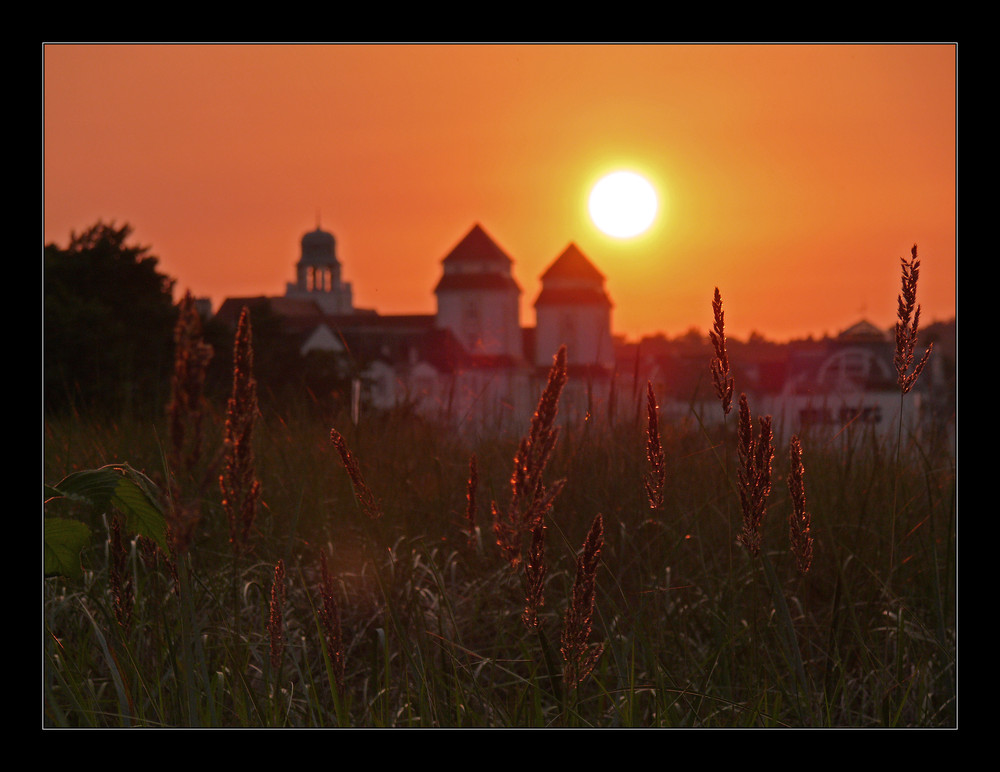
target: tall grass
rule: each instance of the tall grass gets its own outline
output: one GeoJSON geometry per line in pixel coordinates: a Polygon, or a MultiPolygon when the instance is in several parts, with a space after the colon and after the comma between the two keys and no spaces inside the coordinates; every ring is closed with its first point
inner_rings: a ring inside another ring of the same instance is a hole
{"type": "MultiPolygon", "coordinates": [[[[568,482],[548,515],[543,604],[535,612],[548,641],[557,641],[572,590],[575,555],[598,513],[605,519],[591,638],[606,649],[569,709],[556,687],[559,651],[544,651],[522,620],[525,586],[496,546],[484,506],[470,545],[467,512],[468,457],[475,451],[482,497],[504,491],[514,450],[462,447],[444,432],[389,416],[351,431],[370,487],[385,497],[378,532],[362,513],[333,448],[323,446],[313,420],[262,421],[258,447],[263,497],[251,551],[237,580],[238,625],[229,598],[228,526],[220,504],[209,502],[182,568],[180,592],[164,563],[147,560],[138,541],[127,542],[124,564],[101,542],[86,552],[83,581],[47,580],[45,588],[45,722],[50,725],[291,726],[762,726],[947,726],[955,724],[954,468],[949,460],[915,444],[901,448],[900,465],[882,463],[895,449],[860,439],[850,446],[812,446],[807,453],[813,560],[803,577],[789,546],[787,514],[764,520],[760,552],[772,564],[775,585],[750,592],[761,573],[743,549],[728,566],[732,488],[721,487],[718,465],[700,436],[661,431],[667,479],[662,507],[651,512],[644,485],[645,453],[641,426],[558,446],[549,463],[568,482]],[[322,553],[326,553],[342,628],[343,690],[330,674],[322,617],[322,553]],[[285,642],[280,684],[270,679],[269,593],[278,559],[286,563],[285,642]],[[110,579],[113,571],[132,578],[133,605],[130,630],[118,625],[110,579]],[[893,511],[899,528],[892,599],[884,597],[893,511]],[[378,456],[406,454],[398,472],[378,456]],[[407,446],[385,442],[385,437],[407,438],[407,446]],[[794,640],[781,616],[784,603],[794,640]],[[806,683],[795,673],[800,659],[806,683]]],[[[90,456],[68,440],[76,435],[69,427],[51,424],[45,448],[54,479],[74,468],[99,465],[118,441],[120,427],[92,427],[90,456]]],[[[130,457],[156,459],[153,435],[141,427],[124,427],[142,438],[130,457]]],[[[768,511],[790,513],[794,503],[782,486],[775,486],[768,511]]],[[[97,512],[89,517],[95,533],[112,534],[97,512]]],[[[780,454],[774,462],[784,476],[790,465],[780,454]]]]}
{"type": "MultiPolygon", "coordinates": [[[[747,413],[734,434],[660,424],[650,389],[634,420],[607,430],[556,423],[557,388],[540,398],[538,420],[521,441],[471,441],[406,413],[373,414],[354,425],[347,414],[318,414],[309,405],[258,416],[252,438],[260,503],[234,561],[229,521],[216,482],[226,467],[226,416],[208,409],[200,420],[206,444],[185,476],[185,496],[197,499],[200,517],[183,552],[165,556],[124,532],[111,513],[78,510],[99,537],[83,555],[83,579],[48,578],[43,592],[44,725],[54,727],[185,726],[222,727],[951,727],[956,725],[955,465],[949,453],[911,437],[907,443],[849,431],[835,441],[804,435],[771,459],[765,421],[755,433],[747,413]],[[520,521],[518,562],[499,545],[492,512],[504,510],[520,521]],[[729,451],[741,458],[743,478],[729,469],[729,451]]],[[[164,421],[110,425],[78,418],[48,420],[45,447],[46,480],[115,460],[128,461],[170,490],[164,421]]],[[[720,368],[720,399],[732,394],[728,373],[720,368]]]]}

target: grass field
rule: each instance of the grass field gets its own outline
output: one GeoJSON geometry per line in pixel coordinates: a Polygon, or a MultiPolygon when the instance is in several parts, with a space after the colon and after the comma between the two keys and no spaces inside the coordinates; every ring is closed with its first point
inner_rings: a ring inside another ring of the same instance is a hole
{"type": "MultiPolygon", "coordinates": [[[[826,443],[803,437],[803,462],[814,549],[809,573],[799,572],[789,541],[788,449],[777,448],[759,555],[753,556],[738,540],[742,526],[735,413],[717,436],[695,428],[659,427],[663,459],[663,503],[651,510],[643,481],[649,472],[646,423],[614,427],[563,426],[543,473],[545,485],[566,480],[546,515],[537,627],[523,621],[532,563],[527,548],[515,567],[496,544],[490,505],[507,508],[516,440],[471,444],[406,412],[367,418],[354,428],[346,417],[304,408],[288,415],[262,414],[255,428],[254,450],[262,494],[246,548],[232,550],[218,480],[224,460],[222,411],[205,418],[205,450],[182,487],[199,514],[190,545],[172,566],[128,533],[116,558],[108,512],[57,502],[92,528],[81,579],[47,578],[44,589],[44,722],[45,726],[382,727],[950,727],[956,725],[955,467],[950,452],[912,440],[880,440],[860,433],[826,443]],[[603,527],[587,646],[600,657],[577,686],[568,679],[561,650],[581,549],[599,513],[603,527]],[[378,520],[367,515],[329,434],[337,427],[382,511],[378,520]],[[469,461],[476,455],[475,530],[469,529],[469,461]],[[272,589],[279,560],[284,572],[276,598],[281,624],[273,623],[272,589]]],[[[163,421],[90,422],[80,416],[46,423],[45,482],[112,461],[127,462],[163,485],[166,429],[163,421]]]]}

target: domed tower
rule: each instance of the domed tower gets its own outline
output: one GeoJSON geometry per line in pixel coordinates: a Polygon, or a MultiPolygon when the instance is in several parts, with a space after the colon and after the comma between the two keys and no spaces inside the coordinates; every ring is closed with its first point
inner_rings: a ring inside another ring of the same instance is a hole
{"type": "Polygon", "coordinates": [[[434,291],[437,299],[436,327],[450,330],[469,352],[476,354],[511,357],[517,361],[524,357],[519,312],[521,289],[511,274],[512,260],[477,223],[443,260],[443,274],[434,291]]]}
{"type": "Polygon", "coordinates": [[[330,314],[351,314],[353,310],[352,292],[350,284],[341,281],[341,265],[336,256],[336,242],[333,234],[325,231],[318,226],[315,230],[307,233],[301,238],[301,256],[296,266],[296,282],[287,284],[286,296],[315,300],[324,312],[330,314]]]}
{"type": "Polygon", "coordinates": [[[572,242],[541,276],[542,289],[535,303],[536,317],[536,365],[548,366],[554,353],[564,343],[567,347],[567,362],[571,365],[595,365],[613,369],[615,359],[611,330],[611,315],[612,303],[604,288],[605,277],[572,242]]]}

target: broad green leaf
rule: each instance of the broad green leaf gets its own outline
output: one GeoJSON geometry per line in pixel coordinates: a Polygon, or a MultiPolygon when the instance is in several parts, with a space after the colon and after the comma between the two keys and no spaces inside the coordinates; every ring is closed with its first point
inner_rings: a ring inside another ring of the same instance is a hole
{"type": "Polygon", "coordinates": [[[166,521],[163,513],[155,502],[135,480],[130,477],[122,477],[119,481],[112,498],[113,505],[126,516],[126,526],[129,531],[142,535],[154,540],[162,549],[167,550],[166,533],[166,521]]]}
{"type": "Polygon", "coordinates": [[[82,550],[90,542],[90,531],[86,525],[78,521],[69,519],[52,517],[44,519],[44,568],[45,576],[60,575],[78,579],[82,574],[80,555],[82,550]]]}
{"type": "Polygon", "coordinates": [[[127,530],[151,538],[166,550],[166,519],[157,501],[157,489],[154,483],[147,477],[127,464],[110,464],[98,469],[80,471],[66,477],[54,487],[55,491],[64,497],[89,503],[95,507],[104,510],[113,507],[125,516],[127,530]]]}
{"type": "Polygon", "coordinates": [[[58,483],[54,487],[58,493],[67,498],[88,503],[99,509],[105,509],[110,506],[111,500],[122,474],[117,465],[109,465],[97,469],[85,470],[71,474],[58,483]]]}

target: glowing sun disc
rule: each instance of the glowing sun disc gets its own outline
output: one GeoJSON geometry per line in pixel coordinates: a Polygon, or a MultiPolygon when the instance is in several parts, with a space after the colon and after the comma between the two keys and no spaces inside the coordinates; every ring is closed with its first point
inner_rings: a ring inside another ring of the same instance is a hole
{"type": "Polygon", "coordinates": [[[651,184],[643,177],[633,172],[619,171],[607,175],[597,182],[590,194],[588,204],[590,215],[595,225],[605,234],[618,238],[628,238],[641,234],[651,226],[656,216],[658,205],[657,195],[651,184]]]}

